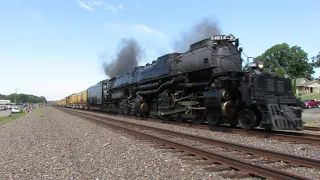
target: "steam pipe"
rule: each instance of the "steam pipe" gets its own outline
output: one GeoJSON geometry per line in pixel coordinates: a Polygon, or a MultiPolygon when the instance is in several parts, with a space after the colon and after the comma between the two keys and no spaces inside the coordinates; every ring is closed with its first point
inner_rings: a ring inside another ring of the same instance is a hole
{"type": "Polygon", "coordinates": [[[151,83],[153,84],[148,84],[139,86],[135,89],[137,90],[143,90],[155,88],[159,86],[159,83],[151,83]]]}
{"type": "Polygon", "coordinates": [[[180,83],[176,86],[181,87],[199,87],[209,85],[209,82],[199,82],[197,83],[180,83]]]}
{"type": "Polygon", "coordinates": [[[181,81],[188,82],[189,79],[185,76],[182,76],[174,78],[170,81],[168,81],[162,84],[158,89],[154,90],[140,91],[136,93],[139,95],[144,95],[155,94],[159,93],[162,89],[167,88],[167,87],[175,85],[176,83],[181,81]]]}

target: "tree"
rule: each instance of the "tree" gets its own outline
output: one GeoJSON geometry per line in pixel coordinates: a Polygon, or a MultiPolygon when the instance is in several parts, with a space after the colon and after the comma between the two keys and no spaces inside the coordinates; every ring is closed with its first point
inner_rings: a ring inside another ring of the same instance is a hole
{"type": "Polygon", "coordinates": [[[296,79],[292,80],[294,81],[293,88],[293,93],[296,94],[296,88],[297,90],[296,83],[296,79]]]}
{"type": "Polygon", "coordinates": [[[283,43],[281,44],[277,44],[273,46],[267,50],[261,55],[255,58],[264,61],[264,65],[266,68],[275,67],[276,69],[276,73],[278,76],[282,76],[286,73],[278,66],[280,65],[287,73],[291,78],[300,78],[298,77],[310,78],[313,73],[314,75],[314,72],[312,64],[308,62],[307,54],[302,48],[298,46],[294,46],[290,47],[287,43],[283,43]]]}
{"type": "Polygon", "coordinates": [[[315,68],[319,68],[320,66],[320,53],[319,51],[318,55],[317,55],[313,57],[312,58],[312,64],[315,68]]]}
{"type": "Polygon", "coordinates": [[[24,94],[16,94],[4,95],[0,94],[0,99],[9,100],[11,100],[11,102],[15,102],[15,99],[19,105],[19,103],[42,103],[47,102],[46,98],[42,96],[40,97],[32,95],[24,94]]]}

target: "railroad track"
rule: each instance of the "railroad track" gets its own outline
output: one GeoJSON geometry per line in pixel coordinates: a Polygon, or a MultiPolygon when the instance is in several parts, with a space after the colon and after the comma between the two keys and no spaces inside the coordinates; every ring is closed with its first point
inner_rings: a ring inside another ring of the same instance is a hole
{"type": "Polygon", "coordinates": [[[304,126],[305,131],[306,130],[315,131],[320,131],[320,127],[310,126],[304,126]]]}
{"type": "MultiPolygon", "coordinates": [[[[203,124],[195,124],[183,122],[169,121],[165,121],[157,119],[148,118],[142,117],[135,117],[124,115],[112,115],[99,112],[91,111],[85,111],[77,109],[69,109],[72,110],[95,113],[100,114],[102,114],[115,117],[122,117],[131,119],[146,120],[151,120],[152,122],[159,123],[164,123],[179,126],[194,128],[202,129],[206,129],[220,132],[236,134],[240,134],[250,136],[256,136],[254,137],[273,139],[295,143],[308,144],[320,146],[320,135],[309,134],[297,132],[287,131],[266,131],[262,129],[246,130],[240,128],[236,128],[229,126],[222,126],[224,125],[216,126],[211,126],[203,124]]],[[[64,109],[68,109],[70,108],[66,108],[64,109]]]]}
{"type": "Polygon", "coordinates": [[[62,111],[76,115],[87,119],[103,126],[108,126],[125,132],[133,135],[141,139],[145,139],[153,142],[160,148],[181,153],[185,158],[197,161],[202,165],[207,165],[208,167],[203,168],[209,171],[223,171],[235,169],[235,171],[219,174],[223,177],[230,178],[240,178],[256,176],[265,178],[276,179],[309,179],[306,177],[301,177],[298,173],[294,174],[285,170],[286,168],[299,167],[301,166],[311,168],[311,171],[320,173],[320,161],[308,158],[297,156],[250,147],[245,146],[238,144],[211,139],[157,128],[109,118],[77,111],[65,109],[61,109],[62,111]],[[267,163],[275,163],[278,165],[271,165],[267,163]]]}

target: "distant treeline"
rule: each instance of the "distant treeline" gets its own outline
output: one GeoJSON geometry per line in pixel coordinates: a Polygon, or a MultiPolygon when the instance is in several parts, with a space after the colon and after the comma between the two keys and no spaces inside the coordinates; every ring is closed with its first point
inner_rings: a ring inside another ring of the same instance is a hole
{"type": "Polygon", "coordinates": [[[42,96],[40,97],[32,95],[24,94],[16,94],[4,95],[0,94],[0,99],[3,100],[11,100],[12,103],[16,102],[15,101],[15,99],[18,104],[21,103],[45,103],[47,102],[46,98],[42,96]]]}

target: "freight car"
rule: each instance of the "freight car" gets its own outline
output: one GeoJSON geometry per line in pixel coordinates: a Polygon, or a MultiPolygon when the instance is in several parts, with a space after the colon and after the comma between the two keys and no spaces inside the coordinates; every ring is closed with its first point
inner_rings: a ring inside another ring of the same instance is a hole
{"type": "Polygon", "coordinates": [[[74,93],[75,94],[72,94],[67,97],[66,98],[67,107],[73,108],[77,108],[78,100],[78,94],[74,93]]]}
{"type": "Polygon", "coordinates": [[[171,53],[160,57],[145,66],[134,67],[124,74],[102,81],[88,89],[87,107],[92,109],[122,114],[140,116],[149,116],[168,120],[187,121],[198,123],[206,122],[210,125],[218,125],[224,122],[233,126],[238,125],[244,129],[251,129],[258,126],[268,129],[291,129],[298,130],[302,129],[301,111],[297,99],[293,94],[291,80],[287,78],[277,77],[271,73],[262,73],[263,63],[256,59],[247,69],[243,71],[241,53],[243,49],[239,47],[239,40],[231,35],[216,35],[191,45],[189,50],[184,53],[171,53]]]}
{"type": "Polygon", "coordinates": [[[83,90],[85,91],[80,91],[82,92],[77,93],[77,97],[78,99],[77,98],[76,108],[85,109],[87,109],[87,97],[88,93],[87,95],[87,90],[83,90]]]}

